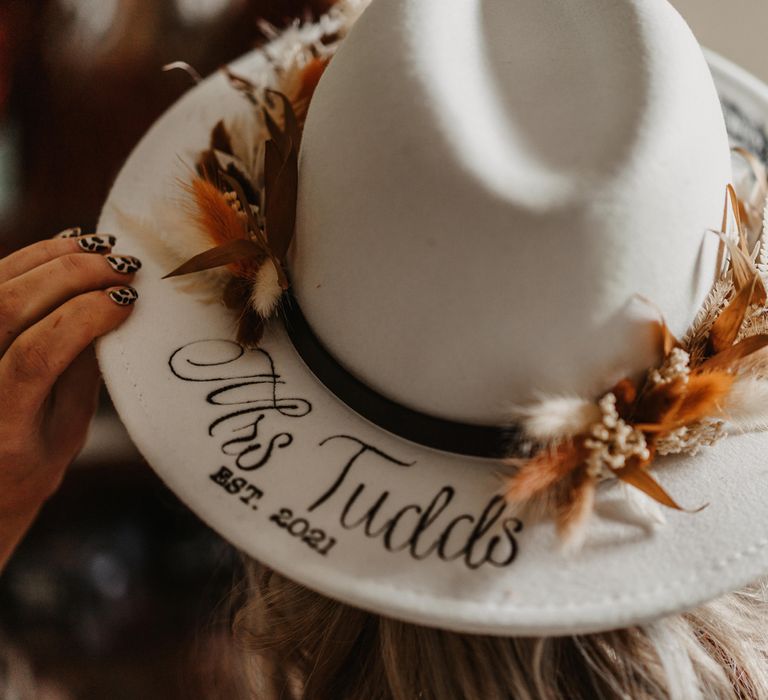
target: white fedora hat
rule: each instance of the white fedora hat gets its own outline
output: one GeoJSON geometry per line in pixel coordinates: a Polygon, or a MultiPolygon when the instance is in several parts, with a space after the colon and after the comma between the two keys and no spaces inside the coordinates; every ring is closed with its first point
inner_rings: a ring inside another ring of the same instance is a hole
{"type": "MultiPolygon", "coordinates": [[[[625,454],[597,430],[617,428],[605,399],[623,377],[685,382],[722,348],[711,341],[696,359],[692,343],[658,356],[658,315],[640,296],[661,308],[671,334],[683,338],[716,280],[725,188],[734,179],[724,108],[734,144],[767,154],[768,89],[740,69],[711,54],[706,59],[688,27],[665,0],[520,0],[373,0],[346,0],[318,24],[292,28],[233,66],[237,85],[219,73],[193,89],[159,120],[128,159],[105,205],[99,227],[122,238],[145,263],[136,285],[142,300],[127,324],[100,342],[99,360],[114,403],[136,444],[159,475],[202,519],[240,549],[296,581],[333,598],[392,617],[445,629],[504,635],[556,634],[607,630],[689,608],[768,573],[768,525],[762,517],[768,488],[768,435],[735,431],[710,446],[729,426],[724,416],[697,416],[698,439],[680,422],[661,437],[618,412],[625,454]],[[310,104],[301,144],[295,234],[285,268],[293,286],[255,349],[236,343],[237,318],[218,301],[227,270],[163,281],[172,268],[208,246],[191,219],[184,189],[215,125],[223,119],[239,164],[259,191],[266,133],[261,108],[267,87],[293,96],[303,111],[301,79],[333,55],[310,104]],[[582,548],[564,553],[553,518],[534,516],[513,499],[515,478],[539,458],[572,443],[581,445],[595,481],[645,454],[643,490],[701,512],[668,509],[663,527],[649,524],[655,501],[615,477],[601,481],[582,548]],[[578,429],[545,419],[563,409],[587,421],[578,429]]],[[[758,270],[732,243],[731,284],[717,312],[745,286],[739,275],[758,270]]],[[[728,367],[717,410],[743,372],[728,367]]],[[[757,277],[746,300],[759,299],[757,277]]]]}

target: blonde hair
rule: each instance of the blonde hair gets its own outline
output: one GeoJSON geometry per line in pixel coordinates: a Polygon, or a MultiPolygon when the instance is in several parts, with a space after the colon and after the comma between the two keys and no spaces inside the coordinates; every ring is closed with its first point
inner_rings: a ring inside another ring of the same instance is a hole
{"type": "Polygon", "coordinates": [[[649,624],[596,634],[551,638],[510,638],[464,635],[416,626],[368,613],[319,595],[248,559],[244,584],[238,589],[234,628],[241,666],[240,677],[248,681],[249,689],[241,697],[294,700],[571,700],[620,699],[625,700],[762,699],[768,698],[768,614],[768,594],[764,582],[730,594],[689,613],[674,616],[649,624]]]}

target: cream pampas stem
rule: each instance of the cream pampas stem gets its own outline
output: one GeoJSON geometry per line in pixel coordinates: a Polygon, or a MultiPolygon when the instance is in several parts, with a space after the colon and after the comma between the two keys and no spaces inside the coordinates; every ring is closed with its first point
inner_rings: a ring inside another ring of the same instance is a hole
{"type": "Polygon", "coordinates": [[[520,421],[525,434],[532,439],[544,442],[549,442],[563,439],[585,432],[595,423],[599,422],[601,418],[600,408],[594,402],[583,398],[562,396],[564,397],[545,397],[534,404],[516,411],[517,417],[520,421]]]}
{"type": "Polygon", "coordinates": [[[259,268],[253,287],[251,297],[251,305],[259,314],[262,318],[267,319],[274,313],[283,291],[278,280],[278,272],[272,259],[267,259],[259,268]]]}
{"type": "Polygon", "coordinates": [[[562,506],[557,518],[557,529],[561,540],[564,553],[569,554],[574,554],[580,551],[585,543],[590,519],[594,510],[597,479],[585,473],[575,476],[571,492],[562,506]]]}

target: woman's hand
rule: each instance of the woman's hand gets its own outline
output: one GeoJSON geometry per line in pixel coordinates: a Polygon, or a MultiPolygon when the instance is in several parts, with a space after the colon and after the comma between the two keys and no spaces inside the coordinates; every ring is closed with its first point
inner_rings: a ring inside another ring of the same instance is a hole
{"type": "Polygon", "coordinates": [[[136,258],[113,254],[114,237],[101,235],[82,235],[74,228],[53,239],[31,245],[0,260],[0,564],[1,568],[45,501],[58,487],[68,466],[83,446],[96,405],[100,378],[93,350],[93,340],[117,327],[128,317],[137,296],[129,284],[141,264],[136,258]]]}

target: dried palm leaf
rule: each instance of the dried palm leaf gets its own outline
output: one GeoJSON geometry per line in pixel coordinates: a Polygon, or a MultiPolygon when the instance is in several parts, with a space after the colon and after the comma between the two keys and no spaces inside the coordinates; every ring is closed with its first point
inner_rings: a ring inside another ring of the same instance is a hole
{"type": "Polygon", "coordinates": [[[713,324],[709,335],[708,346],[711,356],[732,347],[741,329],[755,293],[758,278],[754,277],[750,284],[746,284],[742,287],[719,315],[713,324]]]}

